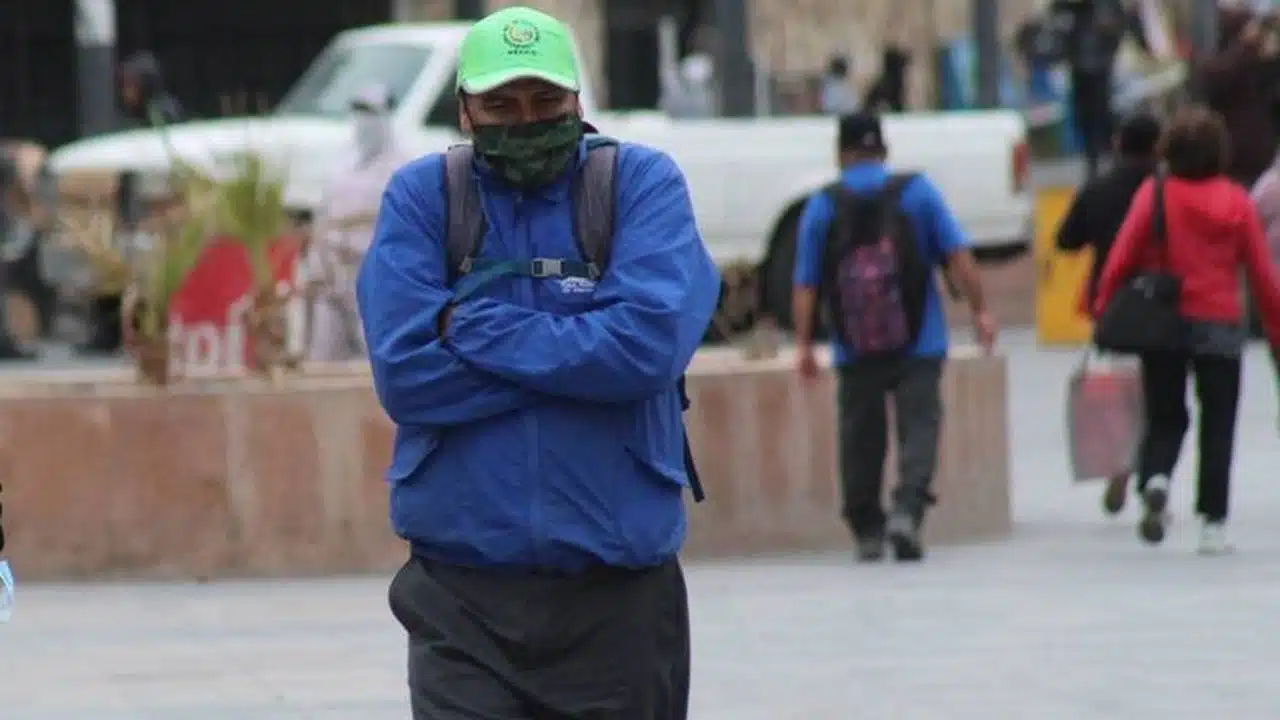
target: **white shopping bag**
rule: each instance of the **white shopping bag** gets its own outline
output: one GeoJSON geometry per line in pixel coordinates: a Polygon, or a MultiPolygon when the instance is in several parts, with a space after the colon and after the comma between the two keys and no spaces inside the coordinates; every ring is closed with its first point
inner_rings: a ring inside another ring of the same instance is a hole
{"type": "Polygon", "coordinates": [[[1067,392],[1067,428],[1072,476],[1075,481],[1082,481],[1110,478],[1129,474],[1134,470],[1145,426],[1140,364],[1134,359],[1099,356],[1093,351],[1087,353],[1069,378],[1067,392]]]}

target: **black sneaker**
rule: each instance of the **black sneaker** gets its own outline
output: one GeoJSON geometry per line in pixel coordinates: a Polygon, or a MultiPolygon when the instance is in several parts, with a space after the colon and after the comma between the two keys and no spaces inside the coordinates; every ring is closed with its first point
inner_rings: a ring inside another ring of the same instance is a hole
{"type": "Polygon", "coordinates": [[[855,560],[860,563],[873,563],[882,561],[885,556],[885,538],[882,532],[857,536],[855,540],[855,560]]]}
{"type": "Polygon", "coordinates": [[[1166,514],[1169,492],[1169,479],[1161,474],[1149,479],[1142,493],[1144,512],[1138,527],[1140,537],[1146,542],[1153,545],[1161,543],[1165,537],[1166,514]]]}
{"type": "Polygon", "coordinates": [[[1103,496],[1103,505],[1104,511],[1107,515],[1114,516],[1122,512],[1126,504],[1129,482],[1128,476],[1117,476],[1108,480],[1103,496]]]}
{"type": "Polygon", "coordinates": [[[896,511],[890,518],[887,526],[888,540],[893,550],[895,559],[900,562],[915,562],[923,559],[924,553],[919,524],[913,517],[906,513],[896,511]]]}

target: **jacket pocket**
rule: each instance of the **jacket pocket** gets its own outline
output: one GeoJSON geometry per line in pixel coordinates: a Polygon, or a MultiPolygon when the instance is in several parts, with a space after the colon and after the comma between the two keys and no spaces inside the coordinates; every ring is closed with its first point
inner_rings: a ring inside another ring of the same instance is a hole
{"type": "Polygon", "coordinates": [[[684,497],[688,484],[688,478],[684,468],[683,439],[677,396],[673,391],[670,404],[664,398],[654,398],[637,409],[636,428],[624,447],[633,462],[630,472],[622,474],[614,485],[610,499],[618,533],[633,562],[639,565],[654,564],[678,552],[687,528],[684,497]]]}
{"type": "Polygon", "coordinates": [[[440,439],[438,431],[420,427],[398,427],[396,434],[396,440],[390,465],[386,473],[386,479],[392,487],[399,486],[412,479],[439,447],[440,439]]]}

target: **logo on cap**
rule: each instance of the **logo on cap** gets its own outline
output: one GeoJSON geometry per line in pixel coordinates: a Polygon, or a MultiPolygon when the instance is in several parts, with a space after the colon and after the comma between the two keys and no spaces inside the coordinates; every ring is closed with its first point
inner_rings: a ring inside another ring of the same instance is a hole
{"type": "Polygon", "coordinates": [[[536,26],[526,20],[514,20],[505,26],[503,33],[503,40],[512,51],[518,51],[526,48],[539,40],[539,32],[536,26]]]}

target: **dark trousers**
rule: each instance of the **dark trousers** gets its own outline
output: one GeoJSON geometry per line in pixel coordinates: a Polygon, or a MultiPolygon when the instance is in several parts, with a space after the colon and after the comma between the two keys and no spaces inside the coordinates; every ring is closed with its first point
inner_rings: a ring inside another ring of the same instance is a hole
{"type": "Polygon", "coordinates": [[[122,295],[104,295],[94,298],[89,314],[90,327],[88,340],[81,346],[81,350],[111,353],[120,350],[123,342],[122,315],[122,295]]]}
{"type": "Polygon", "coordinates": [[[444,566],[413,558],[398,572],[389,589],[390,609],[408,633],[408,674],[413,720],[686,720],[691,667],[687,595],[682,571],[677,559],[644,571],[598,568],[579,574],[528,574],[444,566]]]}
{"type": "Polygon", "coordinates": [[[930,489],[936,467],[942,415],[940,387],[943,364],[942,358],[910,358],[902,360],[878,361],[856,361],[839,369],[837,397],[843,515],[857,537],[869,537],[883,532],[886,516],[882,503],[884,470],[888,444],[887,400],[893,398],[898,446],[899,484],[894,493],[894,509],[908,513],[919,523],[933,499],[930,489]]]}
{"type": "Polygon", "coordinates": [[[1074,71],[1072,75],[1072,105],[1073,119],[1082,144],[1087,166],[1087,178],[1097,175],[1100,159],[1109,152],[1113,131],[1113,121],[1111,107],[1111,73],[1100,72],[1074,71]]]}
{"type": "Polygon", "coordinates": [[[1139,480],[1142,485],[1155,474],[1172,477],[1190,421],[1185,399],[1188,374],[1194,375],[1196,393],[1200,407],[1198,442],[1199,460],[1196,511],[1208,521],[1222,521],[1228,516],[1230,480],[1241,378],[1241,359],[1237,357],[1175,353],[1155,353],[1142,356],[1142,370],[1147,428],[1139,462],[1139,480]]]}

